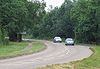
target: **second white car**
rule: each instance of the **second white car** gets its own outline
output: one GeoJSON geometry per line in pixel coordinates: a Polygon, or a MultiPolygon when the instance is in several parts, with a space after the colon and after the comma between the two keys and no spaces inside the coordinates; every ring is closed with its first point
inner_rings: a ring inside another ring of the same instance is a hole
{"type": "Polygon", "coordinates": [[[71,38],[67,38],[65,41],[65,45],[74,45],[74,40],[71,38]]]}

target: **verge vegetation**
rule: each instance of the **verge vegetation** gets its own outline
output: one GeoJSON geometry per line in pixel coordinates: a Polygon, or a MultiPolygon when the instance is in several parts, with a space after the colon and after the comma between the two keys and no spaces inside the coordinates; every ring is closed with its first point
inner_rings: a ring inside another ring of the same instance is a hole
{"type": "Polygon", "coordinates": [[[43,43],[36,41],[31,42],[33,43],[27,42],[19,42],[21,43],[17,42],[10,42],[10,44],[5,46],[1,45],[0,48],[0,59],[11,58],[12,57],[24,55],[33,53],[38,52],[44,49],[45,49],[45,45],[43,43]],[[29,45],[29,43],[30,43],[30,44],[29,45]]]}

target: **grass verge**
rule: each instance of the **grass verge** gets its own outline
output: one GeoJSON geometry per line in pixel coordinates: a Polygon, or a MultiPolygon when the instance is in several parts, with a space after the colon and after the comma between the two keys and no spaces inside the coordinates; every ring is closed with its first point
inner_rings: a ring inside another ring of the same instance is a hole
{"type": "Polygon", "coordinates": [[[18,56],[25,55],[33,53],[38,52],[46,48],[44,44],[41,42],[37,41],[33,41],[30,46],[29,43],[31,42],[19,42],[21,43],[15,42],[10,42],[10,44],[5,46],[2,46],[1,44],[0,49],[0,59],[2,59],[14,57],[18,56]]]}
{"type": "Polygon", "coordinates": [[[100,69],[100,45],[98,46],[96,46],[96,45],[92,47],[92,51],[94,51],[94,53],[95,54],[91,55],[92,56],[81,61],[77,61],[69,63],[62,64],[50,65],[45,66],[47,67],[41,68],[36,68],[39,69],[100,69]]]}

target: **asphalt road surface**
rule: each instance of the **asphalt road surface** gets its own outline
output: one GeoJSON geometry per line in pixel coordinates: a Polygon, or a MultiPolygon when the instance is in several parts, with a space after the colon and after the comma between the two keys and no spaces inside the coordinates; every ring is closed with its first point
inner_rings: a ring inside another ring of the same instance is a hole
{"type": "Polygon", "coordinates": [[[18,57],[8,59],[0,60],[0,69],[34,69],[34,68],[48,65],[52,64],[56,64],[67,63],[73,61],[81,60],[81,59],[89,57],[92,53],[92,51],[88,48],[90,47],[84,46],[65,46],[64,43],[55,43],[48,41],[43,41],[47,47],[48,48],[43,51],[38,53],[37,53],[29,55],[26,55],[18,57]]]}

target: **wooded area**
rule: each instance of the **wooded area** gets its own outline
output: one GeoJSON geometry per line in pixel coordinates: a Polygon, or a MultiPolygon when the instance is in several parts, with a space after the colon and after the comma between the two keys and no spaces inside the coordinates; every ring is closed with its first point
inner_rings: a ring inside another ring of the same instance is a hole
{"type": "Polygon", "coordinates": [[[72,0],[74,1],[70,0],[65,0],[65,1],[60,8],[56,8],[50,12],[45,15],[43,19],[43,22],[40,28],[41,28],[41,32],[40,36],[41,34],[43,38],[43,36],[46,37],[50,37],[59,36],[63,38],[70,37],[74,38],[77,43],[99,43],[100,41],[100,20],[99,22],[100,18],[100,0],[72,0]]]}
{"type": "Polygon", "coordinates": [[[65,0],[65,1],[60,8],[56,7],[55,9],[52,9],[52,7],[50,12],[46,12],[45,10],[46,4],[44,1],[40,1],[42,2],[35,0],[31,1],[23,0],[1,0],[0,3],[0,44],[5,44],[7,43],[5,37],[8,36],[11,41],[18,41],[19,38],[17,37],[19,36],[18,33],[27,32],[27,35],[32,36],[32,38],[39,38],[43,39],[43,38],[47,39],[52,38],[55,36],[59,36],[63,38],[71,37],[74,38],[77,43],[96,43],[96,44],[100,43],[100,8],[100,0],[65,0]]]}
{"type": "Polygon", "coordinates": [[[40,23],[41,16],[42,18],[44,13],[45,15],[45,9],[44,11],[45,5],[46,4],[42,1],[40,2],[36,0],[35,1],[19,0],[0,0],[0,44],[5,44],[6,38],[5,40],[5,36],[8,36],[10,41],[21,41],[21,34],[18,33],[28,32],[27,31],[27,30],[32,29],[33,29],[34,25],[38,23],[39,21],[40,23]]]}

